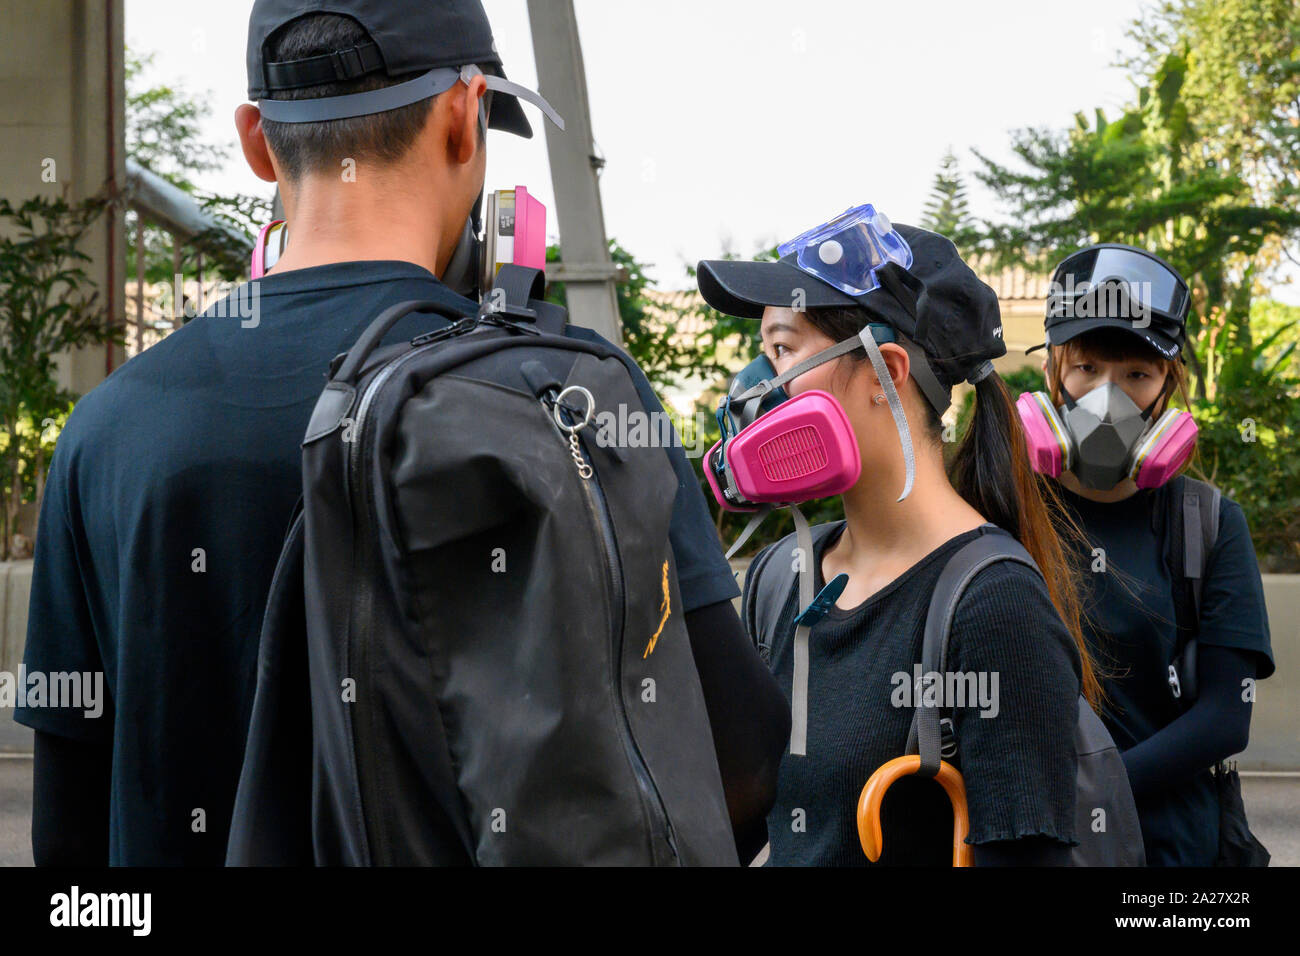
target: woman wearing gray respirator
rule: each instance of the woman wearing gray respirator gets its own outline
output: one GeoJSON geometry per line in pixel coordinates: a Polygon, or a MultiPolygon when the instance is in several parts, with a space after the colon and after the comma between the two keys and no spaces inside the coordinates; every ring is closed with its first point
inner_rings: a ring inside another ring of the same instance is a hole
{"type": "Polygon", "coordinates": [[[842,493],[846,520],[809,529],[796,510],[799,547],[787,539],[759,553],[745,584],[745,620],[792,704],[792,745],[780,768],[777,803],[768,818],[771,865],[868,865],[857,809],[864,784],[878,768],[914,748],[914,685],[931,598],[949,559],[979,539],[1001,539],[1032,563],[998,559],[970,576],[952,614],[945,671],[967,675],[976,693],[964,701],[944,699],[944,764],[960,765],[970,831],[954,835],[947,787],[911,774],[898,779],[880,809],[875,854],[883,864],[946,865],[963,853],[977,865],[1054,865],[1068,863],[1076,839],[1075,738],[1080,689],[1093,702],[1099,690],[1082,637],[1074,583],[1027,457],[1013,405],[990,361],[1005,354],[997,299],[962,260],[949,239],[890,221],[865,205],[782,246],[779,262],[705,261],[698,266],[704,300],[723,313],[762,320],[763,356],[737,378],[719,413],[725,437],[706,457],[706,473],[722,508],[752,511],[842,493]],[[974,382],[977,402],[969,433],[945,471],[942,419],[954,384],[974,382]],[[809,585],[771,590],[793,556],[809,585]]]}
{"type": "Polygon", "coordinates": [[[1148,865],[1264,865],[1270,857],[1247,828],[1238,778],[1219,762],[1246,748],[1255,683],[1274,671],[1260,575],[1243,509],[1211,486],[1180,473],[1193,454],[1198,430],[1190,413],[1170,406],[1175,394],[1187,405],[1182,353],[1190,289],[1174,268],[1146,250],[1107,242],[1082,249],[1060,262],[1052,278],[1046,322],[1046,392],[1027,393],[1018,400],[1033,468],[1061,484],[1062,519],[1081,528],[1080,553],[1090,572],[1084,576],[1085,635],[1092,652],[1105,664],[1103,721],[1120,748],[1136,802],[1148,865]]]}

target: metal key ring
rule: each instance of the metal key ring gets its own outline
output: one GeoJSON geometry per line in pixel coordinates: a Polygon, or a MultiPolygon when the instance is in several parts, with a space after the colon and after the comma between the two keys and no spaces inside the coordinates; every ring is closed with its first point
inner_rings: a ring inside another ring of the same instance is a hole
{"type": "Polygon", "coordinates": [[[572,434],[589,424],[594,413],[594,398],[590,391],[580,385],[572,385],[565,388],[556,396],[553,413],[557,426],[567,433],[572,434]],[[587,409],[584,419],[575,425],[570,425],[562,421],[559,414],[564,397],[571,391],[579,392],[587,398],[587,409]]]}

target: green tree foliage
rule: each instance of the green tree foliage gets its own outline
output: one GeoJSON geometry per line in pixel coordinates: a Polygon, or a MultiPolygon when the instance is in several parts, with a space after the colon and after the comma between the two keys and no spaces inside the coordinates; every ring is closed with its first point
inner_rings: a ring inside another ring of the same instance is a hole
{"type": "Polygon", "coordinates": [[[1005,263],[1020,262],[1044,269],[1076,249],[1097,241],[1127,242],[1159,253],[1187,278],[1193,293],[1187,357],[1193,376],[1193,410],[1202,426],[1202,454],[1194,466],[1237,498],[1248,514],[1262,558],[1300,565],[1300,553],[1274,532],[1293,533],[1300,518],[1300,483],[1290,462],[1300,426],[1293,413],[1300,391],[1290,372],[1292,327],[1279,330],[1257,325],[1254,303],[1300,239],[1300,176],[1295,159],[1300,115],[1300,6],[1289,0],[1169,0],[1134,25],[1140,51],[1129,61],[1138,97],[1118,118],[1078,113],[1071,130],[1025,129],[1013,135],[1017,169],[980,155],[977,176],[1002,201],[1006,220],[980,223],[981,244],[1005,263]]]}
{"type": "Polygon", "coordinates": [[[964,254],[978,237],[975,231],[975,222],[970,214],[964,181],[959,168],[958,160],[950,147],[941,159],[939,168],[936,173],[930,196],[924,208],[920,225],[924,228],[950,238],[964,254]]]}
{"type": "MultiPolygon", "coordinates": [[[[201,188],[197,181],[204,175],[225,167],[232,151],[226,144],[212,144],[203,140],[201,124],[212,113],[207,97],[180,86],[150,83],[148,76],[155,58],[151,54],[141,55],[126,51],[126,146],[132,159],[193,197],[196,203],[226,228],[215,227],[183,245],[181,252],[181,273],[193,276],[202,254],[205,275],[215,275],[228,280],[247,278],[248,250],[231,236],[255,234],[271,217],[271,200],[244,194],[223,196],[201,188]]],[[[144,233],[145,278],[148,283],[172,283],[175,273],[173,236],[160,227],[146,222],[144,233]]],[[[128,277],[136,277],[136,242],[137,214],[131,209],[126,214],[128,277]]]]}
{"type": "Polygon", "coordinates": [[[13,522],[20,505],[27,500],[39,503],[43,492],[46,458],[74,396],[57,386],[55,357],[62,352],[114,340],[114,333],[104,319],[94,284],[83,267],[91,258],[79,248],[84,237],[109,206],[109,199],[100,196],[74,205],[63,198],[34,197],[16,206],[0,197],[0,431],[3,541],[0,554],[9,559],[13,522]]]}

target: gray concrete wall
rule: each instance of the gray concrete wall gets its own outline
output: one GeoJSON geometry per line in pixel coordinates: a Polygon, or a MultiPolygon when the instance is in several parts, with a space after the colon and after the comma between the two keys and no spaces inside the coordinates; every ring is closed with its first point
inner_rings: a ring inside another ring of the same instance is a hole
{"type": "Polygon", "coordinates": [[[1263,579],[1276,671],[1271,677],[1257,684],[1249,746],[1239,759],[1240,769],[1300,771],[1300,575],[1265,574],[1263,579]]]}
{"type": "MultiPolygon", "coordinates": [[[[16,204],[35,195],[66,195],[71,202],[94,196],[106,185],[125,182],[124,127],[123,0],[8,0],[0,5],[0,195],[16,204]],[[54,182],[45,181],[46,160],[53,160],[54,182]]],[[[115,213],[100,220],[82,247],[93,260],[85,266],[96,285],[106,320],[120,321],[123,314],[125,247],[121,214],[115,213]]],[[[84,395],[106,376],[106,348],[95,347],[62,357],[59,364],[60,384],[84,395]]],[[[123,361],[120,351],[113,359],[114,368],[123,361]]]]}

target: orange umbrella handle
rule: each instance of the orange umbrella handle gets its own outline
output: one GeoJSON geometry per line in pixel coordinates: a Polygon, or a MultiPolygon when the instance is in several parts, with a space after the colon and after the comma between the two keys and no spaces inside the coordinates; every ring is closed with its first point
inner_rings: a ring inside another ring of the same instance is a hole
{"type": "MultiPolygon", "coordinates": [[[[901,777],[916,773],[920,766],[920,755],[906,755],[888,761],[874,772],[864,787],[859,800],[857,815],[858,832],[863,850],[872,863],[878,861],[883,851],[880,811],[884,795],[891,785],[901,777]]],[[[969,829],[969,819],[963,778],[960,772],[946,761],[941,761],[936,778],[949,797],[953,810],[953,867],[973,867],[973,848],[965,842],[969,829]]]]}

